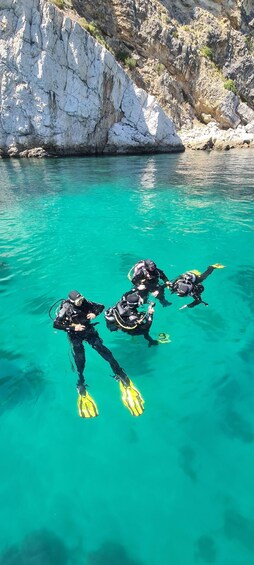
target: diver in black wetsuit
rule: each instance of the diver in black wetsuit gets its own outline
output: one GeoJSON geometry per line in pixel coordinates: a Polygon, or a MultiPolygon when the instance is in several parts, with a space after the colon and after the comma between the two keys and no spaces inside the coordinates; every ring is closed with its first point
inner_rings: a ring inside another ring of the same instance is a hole
{"type": "Polygon", "coordinates": [[[131,279],[132,283],[138,290],[141,297],[146,301],[150,292],[154,297],[156,297],[164,307],[170,305],[171,303],[165,299],[165,287],[170,287],[170,282],[165,274],[161,269],[157,268],[156,264],[148,259],[139,261],[133,268],[133,275],[131,279]],[[159,284],[161,279],[165,284],[159,284]]]}
{"type": "Polygon", "coordinates": [[[115,306],[108,309],[105,312],[106,325],[110,331],[115,331],[120,330],[131,335],[143,335],[148,342],[148,346],[158,345],[158,341],[151,338],[149,331],[153,320],[154,308],[154,303],[150,304],[146,313],[138,311],[138,307],[142,305],[144,301],[140,296],[138,290],[134,289],[123,295],[120,301],[115,306]]]}
{"type": "Polygon", "coordinates": [[[201,295],[204,291],[204,287],[201,283],[215,270],[213,269],[219,269],[224,267],[219,263],[211,265],[202,274],[195,271],[189,271],[181,275],[174,280],[170,283],[171,289],[171,293],[174,293],[181,297],[185,297],[190,296],[194,298],[194,301],[181,307],[180,310],[187,308],[192,308],[202,303],[206,306],[209,304],[203,301],[201,295]]]}
{"type": "Polygon", "coordinates": [[[77,389],[80,395],[85,394],[86,386],[84,377],[85,359],[85,350],[83,345],[83,341],[87,342],[94,349],[109,363],[114,373],[114,378],[121,381],[125,385],[129,385],[129,379],[125,372],[120,366],[113,356],[109,349],[104,346],[103,342],[98,333],[93,327],[92,320],[103,311],[104,305],[92,302],[87,300],[78,291],[71,291],[68,296],[68,299],[63,301],[61,304],[60,310],[53,324],[54,328],[66,331],[72,346],[72,351],[78,374],[77,389]]]}

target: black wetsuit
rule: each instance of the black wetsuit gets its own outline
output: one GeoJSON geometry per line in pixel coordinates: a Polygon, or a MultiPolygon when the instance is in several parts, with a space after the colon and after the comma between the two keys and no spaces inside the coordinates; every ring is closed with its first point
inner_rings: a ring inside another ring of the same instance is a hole
{"type": "Polygon", "coordinates": [[[194,301],[187,305],[188,308],[192,308],[196,306],[201,303],[207,305],[209,304],[203,301],[201,295],[204,290],[204,286],[201,283],[212,273],[215,268],[211,264],[203,273],[199,275],[195,275],[195,281],[187,284],[185,280],[185,274],[181,275],[175,279],[172,284],[172,288],[171,292],[178,294],[177,290],[179,281],[190,287],[187,290],[185,295],[179,295],[182,296],[190,296],[194,298],[194,301]]]}
{"type": "Polygon", "coordinates": [[[84,384],[84,376],[83,374],[86,360],[85,357],[85,350],[83,345],[83,341],[88,343],[109,363],[116,378],[121,377],[119,378],[125,382],[129,380],[126,374],[115,359],[109,349],[103,345],[103,342],[91,321],[87,319],[87,314],[92,313],[96,315],[100,314],[104,310],[104,305],[88,301],[85,298],[81,306],[76,306],[67,300],[62,303],[61,308],[53,324],[54,328],[66,331],[67,332],[71,343],[73,356],[75,361],[79,378],[77,384],[78,386],[84,384]],[[75,331],[71,324],[81,324],[85,326],[85,329],[81,331],[75,331]]]}
{"type": "Polygon", "coordinates": [[[142,290],[137,289],[139,293],[146,302],[149,294],[150,293],[158,292],[156,297],[164,307],[170,304],[165,298],[165,285],[160,285],[160,279],[165,283],[169,280],[168,279],[164,272],[156,267],[153,271],[150,271],[146,268],[145,261],[141,261],[135,265],[134,270],[134,274],[131,280],[133,284],[136,288],[142,284],[146,287],[142,290]]]}
{"type": "Polygon", "coordinates": [[[124,295],[120,301],[115,306],[108,309],[105,313],[106,325],[110,331],[115,331],[120,330],[131,335],[143,335],[150,345],[156,345],[158,344],[157,340],[152,339],[149,332],[153,319],[153,313],[143,313],[138,311],[136,307],[128,304],[124,295]]]}

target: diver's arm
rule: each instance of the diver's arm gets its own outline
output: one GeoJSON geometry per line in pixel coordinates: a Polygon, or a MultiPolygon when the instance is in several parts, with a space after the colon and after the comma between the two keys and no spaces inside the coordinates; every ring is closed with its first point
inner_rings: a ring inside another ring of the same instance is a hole
{"type": "Polygon", "coordinates": [[[103,304],[97,303],[92,302],[88,301],[89,309],[87,316],[88,319],[93,319],[97,316],[103,311],[105,307],[103,304]]]}
{"type": "Polygon", "coordinates": [[[147,312],[147,320],[148,320],[150,324],[150,326],[153,320],[154,310],[155,302],[151,302],[149,306],[147,312]]]}
{"type": "Polygon", "coordinates": [[[159,278],[163,280],[164,283],[168,286],[169,286],[170,282],[168,278],[164,272],[160,269],[157,268],[157,270],[159,274],[159,278]]]}
{"type": "Polygon", "coordinates": [[[81,326],[81,324],[75,324],[70,321],[71,320],[62,319],[58,317],[57,317],[53,323],[53,327],[56,329],[66,331],[66,332],[73,331],[80,331],[84,329],[84,326],[81,326]]]}
{"type": "Polygon", "coordinates": [[[61,330],[68,332],[79,331],[83,331],[85,328],[85,326],[78,324],[73,323],[70,319],[62,318],[58,316],[53,323],[53,327],[56,329],[61,330]]]}
{"type": "Polygon", "coordinates": [[[53,327],[56,329],[63,330],[63,331],[67,331],[67,326],[63,319],[56,318],[53,323],[53,327]]]}
{"type": "Polygon", "coordinates": [[[142,329],[145,330],[149,331],[149,329],[152,323],[153,319],[154,312],[154,308],[151,303],[148,308],[147,312],[145,315],[141,313],[140,312],[140,317],[137,323],[141,325],[142,329]]]}

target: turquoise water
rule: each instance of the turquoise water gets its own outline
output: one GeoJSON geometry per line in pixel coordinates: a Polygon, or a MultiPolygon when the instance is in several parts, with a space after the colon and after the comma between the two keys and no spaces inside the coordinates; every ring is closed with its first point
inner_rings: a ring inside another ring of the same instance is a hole
{"type": "Polygon", "coordinates": [[[26,161],[0,161],[1,254],[0,259],[1,337],[0,384],[1,400],[0,531],[0,565],[200,565],[210,563],[221,565],[254,565],[253,474],[254,469],[253,334],[254,289],[253,151],[225,153],[188,153],[177,155],[26,161]],[[142,257],[152,258],[171,278],[188,269],[204,270],[211,263],[222,262],[227,268],[215,272],[206,280],[204,298],[210,307],[200,306],[192,310],[178,310],[187,301],[173,295],[171,307],[164,309],[157,303],[151,335],[164,331],[170,334],[171,343],[150,349],[142,338],[107,331],[102,314],[98,329],[105,342],[141,391],[146,401],[144,416],[134,419],[122,404],[117,383],[112,379],[110,367],[87,345],[86,378],[99,409],[99,418],[88,421],[77,416],[76,376],[72,371],[67,338],[64,332],[54,331],[47,312],[52,303],[76,287],[90,299],[111,306],[129,287],[127,272],[142,257]]]}

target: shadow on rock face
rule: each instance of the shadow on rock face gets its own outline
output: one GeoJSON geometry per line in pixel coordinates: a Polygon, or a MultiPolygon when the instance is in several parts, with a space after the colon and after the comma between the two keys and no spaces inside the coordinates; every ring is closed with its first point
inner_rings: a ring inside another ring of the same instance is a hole
{"type": "Polygon", "coordinates": [[[131,558],[127,553],[125,548],[121,544],[113,542],[106,542],[96,551],[88,554],[87,559],[87,565],[142,565],[141,561],[131,558]]]}
{"type": "Polygon", "coordinates": [[[0,565],[66,565],[70,563],[69,558],[69,552],[61,539],[51,532],[46,530],[42,530],[28,535],[20,545],[12,546],[5,551],[0,557],[0,565]]]}

